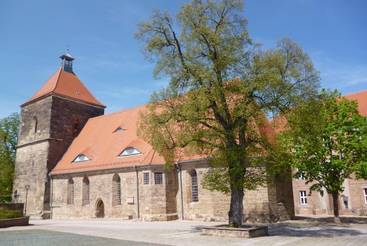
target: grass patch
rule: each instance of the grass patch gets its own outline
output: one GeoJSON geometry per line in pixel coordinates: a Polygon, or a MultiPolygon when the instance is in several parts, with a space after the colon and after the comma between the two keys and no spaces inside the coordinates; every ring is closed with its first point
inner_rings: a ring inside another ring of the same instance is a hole
{"type": "Polygon", "coordinates": [[[22,211],[14,210],[0,210],[0,219],[5,219],[16,218],[23,217],[23,215],[22,211]]]}

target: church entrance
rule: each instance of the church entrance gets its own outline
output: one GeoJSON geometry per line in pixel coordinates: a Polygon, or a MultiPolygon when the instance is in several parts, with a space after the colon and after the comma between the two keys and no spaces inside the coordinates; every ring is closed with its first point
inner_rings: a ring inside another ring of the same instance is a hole
{"type": "Polygon", "coordinates": [[[95,214],[97,218],[103,218],[104,216],[104,204],[102,200],[100,199],[98,199],[96,205],[96,212],[95,214]]]}

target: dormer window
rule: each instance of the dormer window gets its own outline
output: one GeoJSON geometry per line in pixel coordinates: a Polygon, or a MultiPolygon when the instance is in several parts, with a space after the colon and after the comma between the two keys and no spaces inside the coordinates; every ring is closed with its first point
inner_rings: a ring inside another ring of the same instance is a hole
{"type": "Polygon", "coordinates": [[[119,156],[128,156],[141,154],[141,152],[137,149],[132,147],[128,147],[124,149],[119,156]]]}
{"type": "Polygon", "coordinates": [[[119,132],[125,131],[126,129],[121,128],[123,127],[117,127],[119,128],[115,129],[114,133],[119,132]]]}
{"type": "Polygon", "coordinates": [[[80,162],[89,161],[90,159],[90,158],[83,154],[79,154],[74,160],[73,162],[77,163],[80,162]]]}

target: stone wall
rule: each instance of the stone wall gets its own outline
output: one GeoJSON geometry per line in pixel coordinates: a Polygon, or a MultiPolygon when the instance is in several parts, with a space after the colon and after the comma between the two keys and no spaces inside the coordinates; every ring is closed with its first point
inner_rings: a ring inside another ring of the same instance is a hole
{"type": "MultiPolygon", "coordinates": [[[[206,162],[193,162],[181,165],[182,185],[182,201],[181,196],[180,173],[174,168],[166,168],[162,166],[152,166],[140,167],[136,169],[132,168],[75,174],[71,175],[56,175],[53,179],[53,193],[52,212],[53,218],[94,218],[96,214],[96,205],[98,200],[102,200],[104,204],[104,214],[106,218],[139,219],[150,221],[179,219],[192,220],[219,221],[227,221],[230,201],[230,197],[222,193],[205,189],[201,183],[205,174],[209,170],[206,162]],[[112,206],[112,179],[115,174],[119,175],[121,182],[121,205],[112,206]],[[191,172],[195,168],[198,181],[198,201],[192,201],[191,186],[191,172]],[[89,182],[89,204],[83,205],[82,196],[83,178],[87,175],[89,182]],[[73,179],[74,185],[74,204],[67,204],[67,186],[69,177],[73,179]],[[162,184],[156,184],[154,178],[155,172],[163,172],[162,184]],[[149,184],[144,184],[144,172],[149,174],[149,184]],[[138,188],[136,181],[138,171],[138,188]]],[[[280,219],[278,208],[272,208],[271,201],[279,202],[275,193],[272,199],[268,184],[255,190],[245,190],[244,209],[245,220],[260,222],[271,221],[275,217],[280,219]]]]}
{"type": "Polygon", "coordinates": [[[290,169],[289,169],[275,175],[269,178],[267,185],[268,194],[269,198],[270,214],[270,221],[284,220],[288,220],[294,218],[295,214],[294,207],[293,193],[292,182],[292,174],[290,169]]]}
{"type": "Polygon", "coordinates": [[[53,218],[95,218],[96,204],[98,200],[102,200],[104,204],[104,214],[106,218],[112,218],[135,219],[139,218],[147,221],[177,219],[177,212],[175,208],[175,204],[171,203],[172,199],[167,198],[167,194],[174,193],[175,185],[171,179],[173,174],[171,170],[165,170],[163,166],[149,168],[138,168],[137,171],[133,168],[127,168],[123,170],[117,170],[71,175],[59,175],[54,177],[52,183],[53,190],[52,215],[53,218]],[[113,206],[112,199],[112,179],[115,174],[118,174],[121,180],[121,204],[113,206]],[[86,174],[89,180],[90,200],[88,205],[83,205],[82,200],[82,181],[86,174]],[[74,204],[67,204],[67,193],[65,192],[68,180],[71,176],[74,182],[74,204]],[[163,172],[163,180],[162,184],[154,184],[154,172],[163,172]],[[143,173],[149,173],[149,183],[144,185],[143,178],[143,173]],[[138,189],[137,186],[137,172],[138,174],[138,189]]]}
{"type": "MultiPolygon", "coordinates": [[[[205,189],[202,185],[202,181],[206,172],[208,171],[208,164],[204,162],[198,163],[193,162],[182,165],[182,175],[183,219],[194,220],[219,221],[227,221],[230,202],[230,196],[217,191],[212,191],[205,189]],[[194,168],[197,174],[199,187],[198,188],[198,201],[192,201],[191,196],[191,177],[190,173],[194,168]]],[[[276,187],[273,183],[260,186],[253,190],[245,190],[244,203],[244,221],[259,222],[272,221],[274,217],[280,217],[278,208],[271,209],[271,194],[268,187],[276,187]]],[[[178,214],[182,219],[181,191],[179,190],[176,197],[178,206],[178,214]]],[[[277,199],[276,194],[273,194],[273,200],[277,203],[277,199]]],[[[292,195],[287,201],[292,200],[292,195]]],[[[277,189],[273,189],[274,193],[277,189]]],[[[294,212],[292,209],[290,213],[294,212]]]]}
{"type": "Polygon", "coordinates": [[[49,146],[49,141],[36,143],[17,149],[15,171],[15,178],[13,188],[13,193],[18,195],[12,199],[16,202],[24,203],[28,214],[30,215],[41,216],[43,209],[45,188],[45,184],[47,180],[47,158],[49,146]],[[29,188],[27,193],[26,189],[27,184],[29,188]]]}
{"type": "MultiPolygon", "coordinates": [[[[303,179],[293,179],[294,204],[295,206],[295,214],[299,216],[316,215],[333,215],[333,207],[331,194],[328,194],[324,189],[321,196],[320,192],[314,191],[310,193],[310,187],[313,183],[307,184],[303,179]],[[307,198],[309,202],[305,205],[301,205],[299,194],[302,190],[306,191],[308,195],[307,198]]],[[[339,211],[341,215],[367,215],[367,204],[364,195],[364,188],[367,188],[367,180],[346,179],[344,183],[344,191],[339,197],[339,211]]]]}
{"type": "Polygon", "coordinates": [[[45,211],[49,210],[50,192],[50,184],[48,174],[51,169],[55,166],[89,118],[104,114],[103,108],[93,106],[63,98],[53,95],[23,106],[21,110],[21,121],[18,144],[16,155],[15,176],[13,190],[13,201],[18,202],[26,203],[27,214],[34,216],[42,216],[45,211]],[[29,187],[27,196],[26,186],[30,186],[29,187]]]}

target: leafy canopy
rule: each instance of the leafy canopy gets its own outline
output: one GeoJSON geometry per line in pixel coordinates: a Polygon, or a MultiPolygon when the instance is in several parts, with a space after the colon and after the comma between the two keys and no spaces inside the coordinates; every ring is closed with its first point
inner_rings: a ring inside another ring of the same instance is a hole
{"type": "Polygon", "coordinates": [[[345,179],[354,177],[359,178],[367,178],[367,118],[360,115],[358,111],[357,102],[348,100],[340,97],[339,93],[323,91],[318,99],[313,100],[298,107],[291,112],[288,118],[288,126],[286,131],[281,134],[280,138],[282,145],[281,145],[287,156],[286,160],[294,167],[298,170],[296,176],[303,176],[308,182],[312,182],[311,190],[320,191],[323,186],[330,194],[338,194],[344,190],[343,183],[345,179]]]}
{"type": "Polygon", "coordinates": [[[8,201],[11,197],[13,177],[14,172],[15,154],[18,136],[19,118],[18,114],[13,114],[8,117],[4,118],[0,120],[0,202],[6,200],[8,201]]]}
{"type": "Polygon", "coordinates": [[[156,11],[150,20],[140,25],[137,37],[144,42],[147,57],[156,64],[155,75],[171,78],[168,87],[154,94],[148,112],[143,115],[139,131],[170,164],[180,159],[181,153],[204,156],[210,156],[212,163],[222,168],[209,173],[206,184],[211,188],[225,192],[237,188],[241,190],[245,187],[255,187],[264,180],[262,171],[250,171],[263,163],[262,156],[269,143],[266,115],[286,110],[301,101],[314,96],[318,87],[319,77],[309,58],[298,45],[288,39],[281,40],[274,49],[263,51],[250,39],[247,28],[247,21],[243,14],[243,5],[241,0],[205,1],[195,0],[184,5],[174,19],[169,13],[156,11]],[[214,182],[219,179],[224,182],[214,182]]]}

